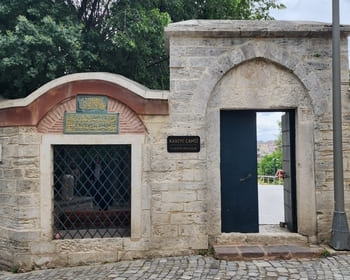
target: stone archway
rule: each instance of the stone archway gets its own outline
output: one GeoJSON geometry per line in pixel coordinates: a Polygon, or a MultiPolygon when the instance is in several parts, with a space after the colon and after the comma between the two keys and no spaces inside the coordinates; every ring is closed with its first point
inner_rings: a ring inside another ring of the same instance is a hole
{"type": "Polygon", "coordinates": [[[296,140],[297,182],[298,224],[298,232],[312,237],[316,235],[316,222],[315,215],[316,209],[313,160],[314,156],[313,132],[314,122],[312,102],[307,90],[297,77],[287,69],[266,59],[256,58],[244,62],[229,70],[216,85],[209,98],[206,114],[207,128],[207,143],[208,155],[207,160],[208,164],[207,169],[208,194],[211,198],[208,202],[209,223],[210,235],[219,236],[221,231],[220,216],[221,211],[220,198],[220,150],[216,147],[220,147],[220,110],[279,110],[294,109],[296,113],[296,140]]]}
{"type": "Polygon", "coordinates": [[[304,86],[310,98],[314,114],[320,115],[331,110],[326,98],[327,94],[324,94],[324,99],[320,99],[320,93],[326,90],[322,88],[318,77],[313,70],[298,57],[293,55],[285,50],[272,43],[268,44],[261,41],[248,42],[229,52],[226,52],[213,61],[211,64],[203,74],[198,83],[198,87],[195,89],[192,100],[200,102],[196,108],[198,113],[204,112],[211,94],[211,93],[225,73],[247,61],[260,58],[270,61],[276,65],[279,65],[289,72],[293,73],[294,77],[304,86]]]}

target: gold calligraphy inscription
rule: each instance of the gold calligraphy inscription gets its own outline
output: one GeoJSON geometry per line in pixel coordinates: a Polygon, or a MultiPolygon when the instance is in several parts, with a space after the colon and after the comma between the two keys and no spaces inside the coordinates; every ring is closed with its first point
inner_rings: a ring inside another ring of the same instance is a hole
{"type": "Polygon", "coordinates": [[[85,113],[87,114],[81,113],[69,113],[65,112],[64,127],[64,132],[68,134],[78,134],[82,133],[93,134],[115,134],[119,132],[119,114],[99,114],[85,113]]]}
{"type": "Polygon", "coordinates": [[[103,96],[78,96],[77,99],[77,111],[80,112],[98,111],[101,112],[107,112],[107,98],[103,96]]]}

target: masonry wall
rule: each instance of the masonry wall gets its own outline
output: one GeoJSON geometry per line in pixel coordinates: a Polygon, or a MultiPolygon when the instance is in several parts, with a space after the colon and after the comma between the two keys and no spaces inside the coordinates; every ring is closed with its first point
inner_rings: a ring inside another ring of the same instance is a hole
{"type": "MultiPolygon", "coordinates": [[[[76,101],[74,97],[56,106],[38,123],[37,127],[6,127],[0,128],[0,143],[2,147],[2,161],[0,165],[0,222],[0,267],[7,269],[18,269],[22,270],[102,262],[108,262],[158,255],[177,255],[187,248],[183,246],[173,247],[152,241],[151,210],[151,194],[147,172],[151,170],[157,170],[157,166],[151,166],[151,153],[155,153],[157,149],[151,150],[154,145],[162,145],[160,138],[165,135],[159,132],[163,130],[168,116],[138,116],[128,107],[113,99],[109,99],[108,106],[110,112],[116,112],[120,114],[120,135],[104,135],[96,136],[88,135],[70,136],[64,144],[71,144],[74,139],[89,140],[93,144],[119,142],[139,145],[146,152],[136,159],[142,170],[147,171],[142,176],[143,180],[139,190],[134,190],[141,194],[138,199],[134,201],[136,205],[133,209],[139,214],[136,218],[137,225],[132,228],[133,232],[131,238],[78,239],[72,240],[54,240],[52,229],[52,214],[49,209],[53,208],[53,187],[45,183],[49,181],[46,177],[53,176],[51,167],[51,149],[43,143],[45,136],[49,136],[53,139],[58,138],[61,142],[63,135],[63,116],[65,111],[75,112],[76,101]]],[[[156,219],[155,233],[161,235],[157,230],[156,226],[164,224],[162,219],[159,223],[156,219]]],[[[135,175],[142,177],[139,173],[135,175]]]]}
{"type": "Polygon", "coordinates": [[[28,252],[31,240],[40,240],[40,212],[39,208],[40,198],[40,178],[39,165],[40,135],[37,135],[36,128],[26,127],[10,127],[8,128],[0,128],[0,142],[3,148],[2,155],[2,162],[0,165],[0,216],[1,223],[0,228],[0,265],[4,267],[13,267],[16,261],[23,262],[30,262],[28,252]]]}
{"type": "MultiPolygon", "coordinates": [[[[203,140],[202,144],[206,153],[206,159],[201,162],[207,168],[198,176],[206,178],[202,182],[203,193],[206,193],[206,206],[208,226],[209,239],[219,242],[222,237],[220,215],[221,211],[220,198],[219,124],[218,113],[220,109],[252,109],[256,110],[271,109],[275,110],[296,109],[297,119],[297,186],[298,232],[308,237],[311,242],[324,242],[329,241],[333,211],[333,171],[331,75],[331,39],[329,35],[286,38],[288,34],[277,37],[267,35],[268,27],[264,36],[255,38],[230,37],[223,33],[211,31],[219,26],[202,27],[200,21],[192,21],[181,26],[172,26],[167,29],[169,41],[171,78],[171,122],[179,127],[180,133],[197,134],[196,128],[200,128],[199,133],[203,140]],[[262,66],[254,68],[253,63],[262,66]],[[196,35],[197,26],[199,31],[196,35]]],[[[343,126],[344,144],[344,169],[347,212],[350,210],[349,167],[349,146],[346,140],[350,133],[348,121],[350,105],[348,87],[347,39],[343,37],[341,50],[342,64],[342,93],[344,122],[343,126]]]]}
{"type": "MultiPolygon", "coordinates": [[[[314,243],[329,240],[333,209],[332,119],[331,110],[331,40],[328,32],[314,37],[302,35],[267,36],[266,30],[245,36],[240,35],[224,36],[222,32],[211,32],[222,27],[215,22],[207,28],[208,33],[196,33],[186,24],[167,28],[170,57],[170,80],[169,115],[138,113],[110,97],[111,112],[123,112],[121,119],[121,134],[112,136],[85,136],[93,143],[121,140],[135,142],[141,155],[135,163],[141,167],[135,178],[141,182],[134,191],[138,198],[134,203],[135,210],[134,233],[130,238],[79,239],[71,240],[53,240],[51,213],[44,210],[52,208],[52,186],[42,184],[50,174],[46,164],[50,164],[50,151],[47,136],[63,140],[63,111],[75,111],[75,99],[67,99],[58,104],[53,104],[51,110],[34,126],[0,127],[0,143],[3,147],[0,168],[0,266],[8,268],[15,267],[25,269],[72,265],[146,257],[185,254],[208,248],[209,243],[219,242],[223,237],[221,230],[219,113],[221,109],[235,110],[239,109],[272,110],[296,109],[298,231],[314,243]],[[166,137],[174,135],[190,135],[201,136],[201,149],[199,153],[167,153],[166,137]]],[[[346,141],[350,136],[350,103],[348,89],[347,42],[344,36],[342,42],[342,89],[344,124],[344,168],[347,212],[350,210],[350,144],[346,141]]]]}

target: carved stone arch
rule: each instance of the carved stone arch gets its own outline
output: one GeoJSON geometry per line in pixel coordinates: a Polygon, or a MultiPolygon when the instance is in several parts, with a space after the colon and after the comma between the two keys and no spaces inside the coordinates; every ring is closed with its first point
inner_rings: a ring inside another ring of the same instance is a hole
{"type": "Polygon", "coordinates": [[[327,100],[327,94],[320,95],[320,92],[325,91],[320,85],[319,77],[312,70],[300,57],[295,56],[271,42],[267,43],[262,41],[249,41],[238,48],[223,54],[214,61],[212,63],[203,74],[194,93],[193,98],[198,104],[196,113],[201,114],[205,114],[206,109],[210,96],[217,84],[228,71],[247,61],[257,58],[262,58],[275,64],[283,66],[284,68],[294,74],[297,79],[301,82],[307,91],[310,97],[313,111],[316,115],[320,115],[330,110],[327,100]],[[324,96],[324,100],[320,100],[319,96],[324,96]]]}

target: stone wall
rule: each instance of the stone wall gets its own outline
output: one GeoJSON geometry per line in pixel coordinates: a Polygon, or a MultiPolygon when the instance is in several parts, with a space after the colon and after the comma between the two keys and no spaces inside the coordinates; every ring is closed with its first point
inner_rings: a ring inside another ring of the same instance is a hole
{"type": "Polygon", "coordinates": [[[29,256],[28,252],[31,240],[40,240],[40,174],[39,170],[40,166],[39,160],[40,140],[40,135],[37,134],[36,128],[26,127],[14,127],[12,128],[0,128],[0,142],[3,148],[2,154],[3,158],[0,167],[0,218],[1,222],[0,231],[0,265],[8,267],[13,265],[16,261],[25,263],[29,261],[29,256]]]}
{"type": "MultiPolygon", "coordinates": [[[[82,89],[61,91],[62,95],[72,94],[52,107],[34,126],[24,126],[20,124],[26,121],[21,116],[28,106],[45,98],[47,104],[52,104],[50,92],[52,86],[44,85],[45,91],[41,89],[30,96],[38,95],[29,102],[25,100],[7,101],[8,105],[0,104],[0,110],[3,115],[1,126],[7,126],[6,122],[18,124],[11,127],[0,127],[0,143],[2,147],[2,161],[0,165],[0,268],[26,270],[36,268],[77,265],[100,262],[109,262],[158,255],[173,255],[188,252],[187,247],[181,246],[172,248],[152,242],[151,209],[151,193],[146,171],[151,169],[150,147],[159,144],[159,139],[164,136],[164,125],[168,117],[164,108],[166,92],[149,91],[141,86],[114,75],[102,73],[71,75],[51,83],[62,88],[72,80],[76,83],[87,76],[94,79],[88,82],[90,89],[86,90],[82,82],[82,89]],[[52,146],[56,144],[132,144],[132,213],[131,238],[117,238],[61,240],[55,240],[52,227],[53,221],[53,166],[52,146]],[[65,111],[75,112],[76,99],[74,94],[90,92],[95,83],[99,84],[95,90],[97,94],[105,93],[111,95],[108,99],[108,113],[119,113],[119,135],[63,135],[63,116],[65,111]],[[128,97],[123,88],[123,96],[117,99],[120,84],[134,92],[128,97]],[[135,96],[139,96],[141,105],[145,115],[136,113],[132,107],[138,105],[135,96]],[[117,85],[111,89],[102,86],[108,79],[117,85]],[[12,117],[8,117],[13,107],[20,108],[12,117]],[[133,99],[132,106],[128,106],[128,98],[133,99]],[[104,82],[95,81],[99,78],[104,82]],[[152,137],[148,131],[152,131],[152,137]]],[[[31,111],[34,122],[40,113],[31,111]]],[[[45,107],[39,109],[45,112],[45,107]]],[[[53,95],[56,99],[55,89],[53,95]]]]}
{"type": "MultiPolygon", "coordinates": [[[[56,80],[32,94],[27,99],[9,104],[8,108],[0,103],[0,120],[0,143],[3,147],[0,171],[0,266],[28,269],[122,260],[134,258],[184,254],[199,249],[207,249],[209,243],[221,237],[220,155],[220,130],[219,113],[221,109],[285,110],[294,108],[296,116],[296,147],[298,231],[314,242],[323,242],[329,238],[333,208],[332,120],[331,109],[331,45],[330,28],[321,24],[275,22],[205,21],[191,21],[170,25],[166,30],[170,59],[170,92],[156,92],[106,73],[77,74],[56,80]],[[52,164],[51,145],[60,144],[109,144],[131,143],[133,157],[132,222],[130,238],[82,239],[76,240],[53,240],[52,225],[52,164]],[[63,111],[75,110],[74,99],[77,93],[101,94],[101,87],[113,106],[113,112],[125,112],[120,135],[63,136],[63,111]],[[167,136],[191,135],[200,136],[201,148],[200,153],[167,153],[167,136]],[[27,112],[17,108],[31,108],[31,120],[23,119],[25,125],[18,122],[19,116],[26,116],[27,112]],[[48,104],[46,109],[37,105],[48,104]]],[[[344,139],[350,138],[350,107],[348,87],[347,39],[342,36],[342,88],[344,124],[344,139]]],[[[344,140],[344,162],[347,212],[350,210],[350,145],[344,140]]]]}
{"type": "MultiPolygon", "coordinates": [[[[234,22],[193,20],[187,22],[171,24],[166,30],[170,57],[171,114],[170,118],[173,124],[179,123],[181,133],[196,133],[194,127],[201,127],[200,132],[207,131],[202,143],[206,150],[206,160],[202,163],[207,165],[203,188],[207,190],[208,233],[215,238],[220,236],[221,226],[220,215],[221,207],[220,203],[219,118],[219,109],[230,109],[277,110],[296,109],[296,135],[298,232],[309,237],[310,241],[321,242],[329,240],[333,208],[332,116],[331,81],[331,29],[325,25],[316,23],[281,22],[234,22]]],[[[342,68],[342,91],[344,123],[344,139],[349,135],[348,116],[349,108],[348,85],[347,40],[343,32],[341,46],[342,68]]],[[[344,141],[345,182],[347,209],[350,210],[349,197],[349,145],[344,141]]],[[[349,33],[348,26],[345,32],[349,33]]]]}

